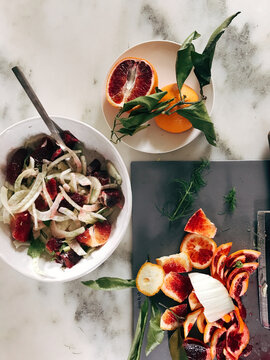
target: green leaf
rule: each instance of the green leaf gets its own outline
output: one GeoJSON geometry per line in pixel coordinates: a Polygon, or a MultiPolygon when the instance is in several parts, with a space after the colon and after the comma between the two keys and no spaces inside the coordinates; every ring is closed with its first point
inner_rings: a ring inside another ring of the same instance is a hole
{"type": "Polygon", "coordinates": [[[36,239],[32,238],[30,246],[29,246],[27,254],[33,258],[40,257],[40,256],[45,250],[45,244],[38,238],[36,239]]]}
{"type": "Polygon", "coordinates": [[[148,315],[149,309],[148,299],[146,299],[142,305],[140,311],[138,319],[134,337],[129,354],[128,359],[129,360],[139,360],[140,358],[141,351],[144,334],[148,315]]]}
{"type": "Polygon", "coordinates": [[[48,221],[43,221],[44,224],[48,227],[50,227],[51,220],[46,220],[48,221]]]}
{"type": "Polygon", "coordinates": [[[180,331],[180,328],[179,328],[177,329],[176,329],[170,338],[169,343],[169,347],[172,360],[188,360],[188,359],[187,355],[183,346],[183,342],[180,331]]]}
{"type": "Polygon", "coordinates": [[[152,111],[155,108],[156,104],[168,93],[165,91],[160,91],[153,94],[144,96],[137,97],[137,98],[126,103],[124,105],[121,111],[124,112],[131,110],[133,107],[140,106],[148,110],[148,111],[152,111]]]}
{"type": "Polygon", "coordinates": [[[233,212],[235,209],[237,205],[236,193],[236,189],[233,187],[228,193],[228,194],[224,196],[224,200],[226,205],[227,205],[229,212],[233,212]]]}
{"type": "Polygon", "coordinates": [[[243,266],[243,265],[242,261],[238,260],[238,262],[237,260],[234,266],[234,268],[242,268],[243,266]]]}
{"type": "Polygon", "coordinates": [[[212,34],[209,39],[207,44],[202,54],[195,53],[195,52],[191,54],[193,64],[195,69],[194,70],[195,74],[198,79],[201,88],[210,83],[211,77],[211,70],[215,49],[217,42],[220,38],[224,32],[227,27],[229,26],[232,21],[240,12],[237,12],[231,16],[226,19],[212,34]]]}
{"type": "Polygon", "coordinates": [[[181,109],[178,109],[176,112],[186,118],[192,123],[193,127],[198,129],[202,131],[204,134],[207,140],[211,145],[216,146],[216,136],[213,123],[212,122],[210,118],[204,103],[202,100],[189,106],[181,109]]]}
{"type": "Polygon", "coordinates": [[[163,340],[164,338],[164,332],[160,327],[161,312],[158,307],[155,303],[151,302],[151,315],[147,337],[146,354],[147,357],[163,340]]]}
{"type": "Polygon", "coordinates": [[[98,290],[119,290],[127,288],[132,288],[136,287],[136,281],[134,280],[127,280],[118,278],[110,277],[103,277],[96,280],[83,281],[82,283],[87,286],[93,289],[98,290]]]}
{"type": "Polygon", "coordinates": [[[176,72],[176,78],[179,91],[181,97],[181,90],[183,85],[185,81],[192,69],[193,65],[191,57],[191,53],[195,50],[194,46],[191,42],[196,39],[201,35],[195,31],[190,35],[189,35],[185,41],[183,43],[177,53],[176,66],[175,64],[176,72]]]}

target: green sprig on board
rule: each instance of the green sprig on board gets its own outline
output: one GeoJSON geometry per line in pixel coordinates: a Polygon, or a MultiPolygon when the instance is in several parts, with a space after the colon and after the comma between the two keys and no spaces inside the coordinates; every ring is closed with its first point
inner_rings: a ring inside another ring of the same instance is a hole
{"type": "Polygon", "coordinates": [[[191,176],[189,181],[184,180],[179,178],[174,180],[174,182],[177,186],[176,200],[173,204],[169,203],[164,205],[162,209],[158,209],[162,215],[168,217],[169,221],[173,222],[187,216],[191,213],[194,200],[195,200],[196,195],[201,188],[206,185],[203,175],[204,170],[209,167],[209,161],[203,160],[192,172],[191,176]]]}
{"type": "Polygon", "coordinates": [[[149,126],[148,121],[161,114],[170,115],[175,112],[183,116],[189,120],[194,128],[198,129],[203,132],[209,144],[216,146],[216,136],[214,126],[209,115],[204,102],[205,98],[203,91],[203,87],[211,83],[211,71],[216,45],[221,36],[232,21],[240,12],[238,12],[229,17],[213,32],[208,41],[206,46],[201,54],[196,51],[193,41],[200,37],[200,34],[195,31],[190,35],[186,39],[182,44],[181,48],[178,50],[175,69],[176,73],[176,80],[181,100],[172,106],[169,105],[175,98],[165,101],[161,101],[167,92],[156,89],[156,93],[151,95],[143,96],[137,98],[124,104],[115,117],[111,133],[111,142],[118,143],[124,136],[131,136],[149,126]],[[193,68],[200,86],[201,100],[194,102],[185,102],[185,98],[182,95],[181,90],[183,85],[193,68]],[[189,107],[179,108],[184,104],[189,104],[189,107]],[[121,116],[128,111],[130,111],[126,117],[121,116]]]}
{"type": "Polygon", "coordinates": [[[228,194],[224,196],[224,201],[226,205],[229,212],[233,212],[236,208],[237,204],[236,194],[236,190],[234,186],[228,193],[228,194]]]}

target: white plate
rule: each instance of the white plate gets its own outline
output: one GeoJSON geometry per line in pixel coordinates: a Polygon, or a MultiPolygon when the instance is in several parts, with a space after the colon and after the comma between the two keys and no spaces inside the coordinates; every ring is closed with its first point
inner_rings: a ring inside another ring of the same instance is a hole
{"type": "MultiPolygon", "coordinates": [[[[180,44],[171,41],[163,40],[155,40],[141,43],[129,49],[123,53],[116,59],[115,63],[121,59],[129,56],[139,57],[144,58],[154,65],[158,75],[158,86],[161,88],[168,84],[176,83],[175,67],[177,52],[180,48],[180,44]]],[[[188,144],[198,136],[200,131],[193,128],[181,134],[175,134],[169,133],[161,129],[156,125],[154,120],[150,121],[151,126],[143,130],[132,136],[125,137],[121,141],[136,150],[148,153],[166,153],[181,148],[188,144]]],[[[113,120],[118,111],[117,109],[110,105],[106,98],[104,86],[102,102],[103,113],[110,128],[112,128],[113,120]]],[[[204,92],[207,97],[206,104],[207,109],[210,115],[213,106],[214,96],[213,84],[204,87],[204,92]]],[[[185,83],[191,87],[199,94],[200,90],[198,80],[192,71],[185,83]]]]}

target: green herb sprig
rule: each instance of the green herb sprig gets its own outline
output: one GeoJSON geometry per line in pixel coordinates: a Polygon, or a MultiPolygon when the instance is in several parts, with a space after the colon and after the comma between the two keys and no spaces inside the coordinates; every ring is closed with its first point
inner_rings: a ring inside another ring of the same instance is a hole
{"type": "Polygon", "coordinates": [[[195,199],[196,195],[201,188],[206,185],[206,183],[202,175],[204,170],[209,167],[209,161],[203,160],[192,172],[191,176],[189,181],[181,179],[173,179],[177,186],[177,192],[178,194],[176,203],[172,207],[171,204],[166,204],[160,211],[162,215],[168,217],[169,221],[173,222],[187,216],[191,214],[193,203],[195,199]]]}
{"type": "Polygon", "coordinates": [[[236,194],[236,190],[234,186],[228,193],[228,194],[224,196],[224,201],[226,205],[229,212],[233,212],[236,208],[237,204],[236,194]]]}
{"type": "Polygon", "coordinates": [[[214,126],[207,111],[204,101],[206,99],[203,93],[203,87],[211,83],[211,71],[214,54],[217,42],[231,22],[240,12],[238,12],[227,18],[212,34],[209,39],[205,48],[201,54],[195,51],[193,42],[201,35],[195,31],[190,35],[186,39],[177,53],[176,66],[176,80],[180,96],[180,101],[171,106],[169,105],[175,98],[165,101],[161,101],[167,92],[157,89],[155,94],[139,97],[124,104],[123,106],[115,117],[111,133],[111,142],[118,143],[124,136],[131,136],[149,126],[148,121],[161,114],[170,115],[175,112],[183,116],[189,120],[194,128],[196,128],[203,132],[209,144],[216,146],[216,136],[214,126]],[[185,102],[185,98],[181,92],[182,86],[193,68],[200,86],[201,100],[194,102],[185,102]],[[126,118],[121,116],[128,111],[130,111],[126,118]],[[189,104],[189,107],[179,108],[184,104],[189,104]]]}

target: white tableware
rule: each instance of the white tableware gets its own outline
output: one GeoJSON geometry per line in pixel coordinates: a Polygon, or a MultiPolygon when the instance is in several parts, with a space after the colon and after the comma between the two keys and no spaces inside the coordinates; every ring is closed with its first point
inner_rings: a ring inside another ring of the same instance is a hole
{"type": "MultiPolygon", "coordinates": [[[[171,41],[163,40],[155,40],[141,43],[130,48],[119,56],[113,64],[126,57],[137,57],[147,59],[155,68],[158,75],[158,86],[161,88],[168,84],[176,83],[175,66],[177,52],[180,48],[180,44],[171,41]]],[[[147,153],[166,153],[183,147],[191,142],[200,134],[199,130],[193,128],[180,134],[175,134],[169,133],[161,129],[156,125],[154,120],[150,120],[150,126],[132,136],[127,136],[120,140],[132,148],[147,153]]],[[[102,107],[105,118],[110,128],[112,128],[113,120],[118,111],[107,101],[105,93],[105,85],[102,100],[102,107]]],[[[214,101],[214,95],[213,82],[204,88],[204,92],[207,97],[206,104],[207,109],[210,115],[214,101]]],[[[188,77],[185,83],[191,87],[199,94],[200,92],[199,84],[193,70],[188,77]]]]}
{"type": "MultiPolygon", "coordinates": [[[[118,246],[127,228],[131,216],[132,200],[131,188],[129,176],[125,165],[121,157],[113,144],[104,136],[99,132],[87,124],[64,117],[54,116],[52,118],[62,129],[71,131],[77,138],[83,142],[87,150],[95,151],[103,156],[106,160],[110,160],[115,166],[119,172],[123,180],[121,187],[125,200],[124,205],[117,218],[112,224],[112,229],[110,237],[106,244],[91,254],[88,258],[80,260],[80,262],[70,269],[64,269],[54,261],[46,261],[40,257],[39,264],[40,270],[44,272],[46,276],[40,274],[35,271],[35,266],[31,257],[27,255],[27,247],[20,247],[17,251],[13,245],[9,226],[0,222],[0,257],[9,265],[19,272],[29,277],[40,281],[55,282],[69,281],[80,277],[94,270],[108,258],[118,246]]],[[[0,164],[0,183],[3,184],[5,180],[5,170],[8,154],[13,150],[21,146],[32,136],[42,133],[50,134],[44,122],[38,117],[34,117],[17,123],[4,130],[0,135],[0,151],[1,155],[0,164]]]]}

